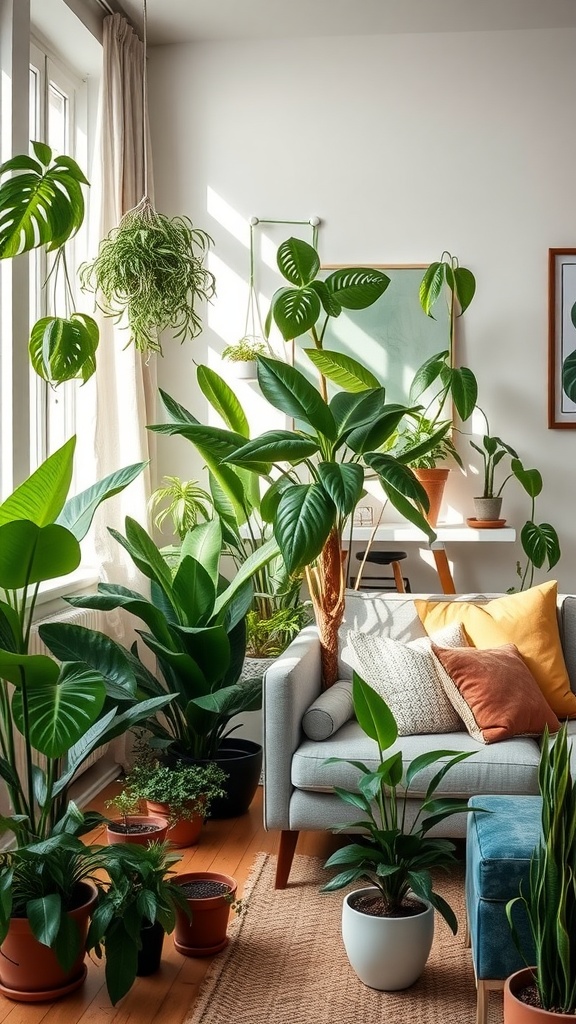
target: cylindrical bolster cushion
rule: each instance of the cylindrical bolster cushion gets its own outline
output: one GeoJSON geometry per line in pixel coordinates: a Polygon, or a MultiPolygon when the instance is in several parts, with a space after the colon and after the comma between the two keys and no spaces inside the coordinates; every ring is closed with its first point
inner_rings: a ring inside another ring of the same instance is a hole
{"type": "Polygon", "coordinates": [[[340,680],[321,694],[304,713],[302,720],[302,727],[306,736],[312,740],[319,741],[327,739],[353,716],[352,680],[340,680]]]}

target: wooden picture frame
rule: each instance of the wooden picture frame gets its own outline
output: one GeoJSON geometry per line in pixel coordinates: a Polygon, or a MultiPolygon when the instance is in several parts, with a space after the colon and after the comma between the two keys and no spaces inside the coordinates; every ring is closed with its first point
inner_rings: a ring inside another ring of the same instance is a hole
{"type": "Polygon", "coordinates": [[[576,401],[570,399],[564,388],[563,371],[567,360],[576,361],[576,248],[549,248],[548,284],[549,292],[548,385],[548,429],[576,429],[576,401]]]}

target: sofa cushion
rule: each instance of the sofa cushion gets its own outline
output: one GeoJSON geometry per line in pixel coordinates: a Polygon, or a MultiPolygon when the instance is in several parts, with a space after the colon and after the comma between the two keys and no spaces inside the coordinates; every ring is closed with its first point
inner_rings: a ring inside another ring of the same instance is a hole
{"type": "Polygon", "coordinates": [[[551,707],[559,718],[576,717],[576,694],[572,693],[561,644],[557,615],[557,585],[555,581],[548,582],[526,591],[504,596],[481,605],[464,602],[433,602],[416,599],[414,602],[421,620],[429,633],[457,620],[463,623],[469,642],[481,649],[492,648],[507,643],[515,644],[551,707]]]}
{"type": "Polygon", "coordinates": [[[354,712],[352,693],[352,680],[339,680],[327,690],[321,693],[304,713],[302,720],[302,728],[308,738],[320,741],[325,740],[340,728],[347,721],[353,716],[354,712]]]}
{"type": "Polygon", "coordinates": [[[355,591],[347,591],[343,621],[339,631],[339,678],[352,678],[352,658],[347,636],[350,630],[369,633],[374,632],[406,643],[419,637],[426,637],[427,633],[418,615],[413,599],[404,595],[395,595],[355,591]]]}
{"type": "Polygon", "coordinates": [[[560,723],[545,699],[536,681],[514,645],[509,644],[493,649],[481,650],[469,647],[451,649],[432,643],[432,652],[439,659],[445,670],[442,680],[447,696],[462,719],[469,733],[480,742],[493,743],[515,736],[541,736],[547,725],[549,732],[557,732],[560,723]]]}
{"type": "MultiPolygon", "coordinates": [[[[529,738],[515,738],[496,744],[484,745],[475,740],[465,731],[436,735],[433,740],[424,735],[404,737],[391,747],[389,754],[402,750],[404,767],[417,756],[433,750],[442,749],[456,752],[475,751],[473,756],[458,764],[447,773],[436,793],[466,798],[481,793],[506,794],[538,793],[539,746],[536,740],[529,738]]],[[[330,792],[335,786],[356,789],[360,771],[347,763],[325,765],[326,759],[332,757],[359,760],[375,770],[378,764],[378,751],[376,743],[364,734],[356,720],[348,722],[326,741],[320,742],[305,739],[293,755],[291,771],[292,784],[299,789],[320,792],[330,792]]],[[[438,765],[432,765],[417,775],[410,788],[410,796],[423,798],[428,784],[438,769],[438,765]]]]}
{"type": "Polygon", "coordinates": [[[353,666],[358,673],[387,703],[397,723],[399,735],[447,733],[457,730],[463,726],[459,716],[446,694],[445,686],[451,680],[441,681],[442,667],[432,654],[432,639],[442,645],[459,647],[465,639],[460,624],[452,624],[430,637],[422,637],[404,644],[378,634],[349,631],[348,644],[352,654],[353,666]]]}

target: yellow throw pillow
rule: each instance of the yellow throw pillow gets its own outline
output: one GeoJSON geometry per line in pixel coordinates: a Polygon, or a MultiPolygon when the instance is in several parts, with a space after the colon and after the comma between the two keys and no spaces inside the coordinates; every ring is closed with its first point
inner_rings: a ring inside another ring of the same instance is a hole
{"type": "Polygon", "coordinates": [[[431,633],[457,621],[462,623],[470,644],[480,649],[489,649],[509,643],[515,644],[549,704],[559,719],[576,718],[576,694],[572,692],[561,645],[557,616],[557,581],[549,581],[528,590],[494,599],[483,604],[455,601],[430,601],[415,599],[417,612],[427,632],[431,633]]]}

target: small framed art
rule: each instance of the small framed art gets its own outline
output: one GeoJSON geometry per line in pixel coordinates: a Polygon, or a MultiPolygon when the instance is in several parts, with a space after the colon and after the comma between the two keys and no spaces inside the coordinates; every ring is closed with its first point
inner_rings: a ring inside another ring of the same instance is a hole
{"type": "Polygon", "coordinates": [[[549,248],[549,361],[548,384],[548,425],[550,429],[576,428],[576,248],[549,248]]]}

